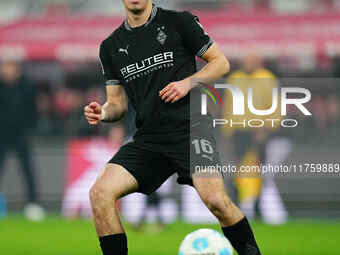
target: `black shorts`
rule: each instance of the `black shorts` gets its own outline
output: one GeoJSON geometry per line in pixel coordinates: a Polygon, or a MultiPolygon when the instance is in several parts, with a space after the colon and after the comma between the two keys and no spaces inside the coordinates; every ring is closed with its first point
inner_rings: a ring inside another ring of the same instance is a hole
{"type": "Polygon", "coordinates": [[[209,165],[215,165],[220,163],[218,152],[216,150],[216,141],[212,132],[205,132],[198,131],[179,139],[174,138],[172,142],[163,143],[149,142],[138,139],[123,146],[118,152],[108,163],[119,164],[132,174],[138,182],[139,188],[138,192],[149,194],[156,190],[171,176],[176,172],[178,175],[177,183],[192,185],[192,175],[195,171],[197,166],[201,167],[209,165]]]}

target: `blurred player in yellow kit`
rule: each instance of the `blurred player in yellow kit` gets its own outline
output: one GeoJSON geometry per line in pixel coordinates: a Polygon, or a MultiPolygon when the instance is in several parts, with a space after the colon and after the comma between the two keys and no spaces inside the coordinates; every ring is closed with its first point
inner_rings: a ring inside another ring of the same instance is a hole
{"type": "MultiPolygon", "coordinates": [[[[226,137],[231,139],[239,168],[244,167],[249,168],[253,166],[259,166],[268,163],[274,163],[278,164],[285,160],[290,150],[290,142],[282,138],[274,138],[280,126],[280,121],[282,118],[280,114],[280,107],[272,114],[264,116],[256,115],[250,112],[248,107],[245,105],[245,115],[233,115],[233,99],[230,92],[226,92],[224,100],[223,118],[229,120],[230,125],[224,126],[223,132],[226,137]],[[261,119],[264,123],[263,127],[253,128],[252,125],[259,125],[261,119]],[[248,120],[253,120],[251,125],[248,124],[248,120]],[[267,121],[274,118],[275,122],[267,121]],[[279,150],[274,149],[279,146],[279,150]]],[[[255,217],[257,201],[258,203],[261,215],[266,223],[277,224],[285,222],[287,217],[287,213],[280,197],[278,190],[274,181],[273,176],[266,176],[262,182],[260,175],[256,172],[243,174],[240,171],[235,181],[238,193],[238,198],[240,207],[250,220],[255,217]]],[[[263,67],[263,62],[261,58],[254,54],[249,54],[243,59],[241,69],[231,73],[227,80],[228,83],[238,87],[242,90],[247,105],[248,91],[250,87],[253,91],[253,104],[256,109],[261,110],[269,109],[272,105],[272,97],[273,89],[278,87],[278,81],[273,73],[263,67]]]]}

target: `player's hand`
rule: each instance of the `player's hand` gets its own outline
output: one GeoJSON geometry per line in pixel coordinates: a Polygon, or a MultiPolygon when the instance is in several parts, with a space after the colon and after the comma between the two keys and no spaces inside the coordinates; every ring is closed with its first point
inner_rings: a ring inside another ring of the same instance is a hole
{"type": "Polygon", "coordinates": [[[84,114],[87,120],[90,125],[97,125],[100,123],[101,119],[101,115],[102,109],[101,105],[96,102],[93,102],[88,105],[84,107],[84,114]]]}
{"type": "Polygon", "coordinates": [[[187,95],[190,90],[190,80],[188,79],[184,79],[184,80],[176,82],[173,82],[169,84],[159,92],[159,94],[163,101],[164,101],[167,103],[169,102],[174,103],[181,99],[182,98],[187,95]]]}

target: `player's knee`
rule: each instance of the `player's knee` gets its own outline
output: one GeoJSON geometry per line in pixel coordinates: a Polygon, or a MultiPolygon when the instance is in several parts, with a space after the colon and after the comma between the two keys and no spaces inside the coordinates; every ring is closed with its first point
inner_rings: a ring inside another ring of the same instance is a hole
{"type": "Polygon", "coordinates": [[[100,199],[101,195],[102,197],[101,192],[98,186],[98,185],[95,184],[90,188],[89,195],[92,206],[98,201],[100,201],[100,199]]]}
{"type": "Polygon", "coordinates": [[[109,189],[102,185],[95,183],[91,188],[89,194],[92,207],[98,207],[105,206],[105,204],[113,203],[111,202],[116,199],[113,192],[109,189]]]}

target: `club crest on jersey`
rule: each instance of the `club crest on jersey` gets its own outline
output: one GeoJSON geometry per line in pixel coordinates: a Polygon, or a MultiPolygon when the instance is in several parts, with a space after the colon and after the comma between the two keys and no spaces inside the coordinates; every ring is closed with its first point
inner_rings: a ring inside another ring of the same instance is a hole
{"type": "Polygon", "coordinates": [[[165,27],[163,26],[158,28],[157,29],[158,32],[157,39],[158,40],[160,44],[164,45],[165,41],[166,41],[167,37],[166,33],[164,31],[165,27]]]}
{"type": "Polygon", "coordinates": [[[119,48],[118,52],[123,53],[125,53],[128,57],[128,53],[129,45],[126,45],[128,46],[124,49],[125,48],[119,48]]]}

